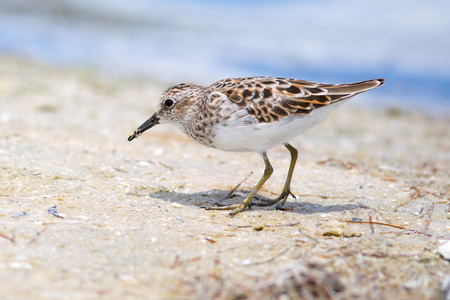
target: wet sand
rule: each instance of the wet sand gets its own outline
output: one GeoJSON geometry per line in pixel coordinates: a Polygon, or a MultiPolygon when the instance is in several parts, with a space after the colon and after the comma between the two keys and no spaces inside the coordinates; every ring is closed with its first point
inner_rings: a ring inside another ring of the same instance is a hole
{"type": "MultiPolygon", "coordinates": [[[[0,208],[0,287],[3,299],[274,299],[318,298],[357,299],[442,299],[446,280],[450,282],[450,264],[439,252],[438,247],[450,239],[449,189],[450,185],[450,121],[448,116],[431,116],[396,108],[366,109],[351,102],[365,101],[362,95],[343,105],[322,125],[297,138],[291,143],[299,149],[300,157],[293,177],[292,190],[297,198],[289,198],[283,211],[268,207],[254,207],[231,218],[225,211],[207,211],[199,207],[210,205],[222,198],[249,173],[253,172],[228,202],[238,202],[262,175],[264,164],[259,155],[252,153],[229,153],[207,148],[192,142],[174,127],[159,125],[130,143],[127,136],[153,112],[158,96],[167,86],[133,78],[108,78],[92,72],[61,70],[2,56],[0,72],[0,161],[1,165],[0,208]]],[[[289,163],[289,154],[283,146],[269,150],[268,154],[275,171],[260,194],[274,198],[281,190],[289,163]]]]}

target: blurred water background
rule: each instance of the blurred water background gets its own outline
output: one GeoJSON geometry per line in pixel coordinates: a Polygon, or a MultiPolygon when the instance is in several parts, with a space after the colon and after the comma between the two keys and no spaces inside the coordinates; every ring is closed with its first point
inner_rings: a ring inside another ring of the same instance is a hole
{"type": "Polygon", "coordinates": [[[0,54],[20,57],[64,67],[93,70],[119,76],[138,76],[169,85],[184,82],[208,85],[221,78],[259,75],[285,77],[332,83],[342,83],[382,77],[386,79],[386,85],[375,93],[367,93],[371,105],[383,107],[390,106],[424,110],[433,113],[450,111],[450,0],[391,0],[363,1],[359,0],[323,1],[215,1],[197,0],[175,1],[135,0],[0,0],[0,54]]]}

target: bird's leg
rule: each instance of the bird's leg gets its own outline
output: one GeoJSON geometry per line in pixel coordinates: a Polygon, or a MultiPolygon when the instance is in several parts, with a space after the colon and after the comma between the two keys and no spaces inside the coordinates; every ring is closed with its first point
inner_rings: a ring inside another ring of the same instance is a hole
{"type": "Polygon", "coordinates": [[[282,207],[285,203],[288,196],[291,195],[295,198],[295,197],[290,190],[290,185],[293,173],[298,156],[298,152],[294,147],[287,143],[283,145],[289,150],[289,151],[291,155],[291,160],[288,173],[286,179],[285,184],[280,195],[277,198],[273,199],[260,199],[261,202],[255,203],[251,203],[258,206],[269,206],[278,203],[278,204],[275,209],[278,209],[282,207]]]}
{"type": "Polygon", "coordinates": [[[225,197],[215,202],[214,205],[220,205],[220,203],[227,199],[232,197],[235,192],[253,173],[254,172],[249,172],[244,179],[235,186],[225,197]]]}
{"type": "Polygon", "coordinates": [[[233,211],[229,214],[233,216],[242,211],[247,207],[249,207],[252,200],[256,194],[271,175],[273,172],[273,168],[268,159],[266,151],[264,151],[261,155],[265,163],[265,167],[264,174],[256,185],[249,194],[244,200],[242,204],[235,204],[223,206],[205,207],[205,209],[210,210],[228,210],[232,209],[233,211]]]}

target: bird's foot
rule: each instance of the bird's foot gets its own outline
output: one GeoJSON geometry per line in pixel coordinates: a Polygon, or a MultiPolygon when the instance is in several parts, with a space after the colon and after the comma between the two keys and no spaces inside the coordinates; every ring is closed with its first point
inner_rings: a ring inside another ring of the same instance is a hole
{"type": "Polygon", "coordinates": [[[259,202],[252,202],[253,205],[260,206],[270,206],[276,204],[275,209],[281,209],[282,205],[283,207],[289,195],[291,195],[296,200],[296,196],[288,189],[288,190],[282,192],[278,197],[274,199],[270,199],[259,196],[255,197],[259,202]]]}
{"type": "Polygon", "coordinates": [[[215,203],[215,206],[205,207],[199,207],[207,210],[232,210],[232,212],[228,215],[233,216],[243,211],[247,207],[251,208],[250,205],[246,205],[245,203],[240,204],[222,205],[215,203]]]}

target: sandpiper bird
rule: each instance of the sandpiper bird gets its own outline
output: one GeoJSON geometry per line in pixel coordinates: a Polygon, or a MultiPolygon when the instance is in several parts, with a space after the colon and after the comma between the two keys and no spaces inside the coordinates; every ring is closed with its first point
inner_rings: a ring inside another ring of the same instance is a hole
{"type": "Polygon", "coordinates": [[[385,79],[377,79],[345,84],[325,84],[301,80],[270,77],[249,77],[247,78],[231,78],[218,81],[208,87],[184,83],[170,88],[163,92],[159,100],[156,112],[130,135],[128,141],[132,140],[157,124],[173,124],[192,139],[206,146],[228,151],[242,152],[247,151],[260,153],[265,163],[264,174],[241,204],[223,205],[210,207],[206,209],[231,209],[230,215],[234,215],[249,207],[254,197],[274,171],[265,151],[282,143],[291,154],[291,160],[285,183],[280,195],[274,199],[265,199],[252,204],[263,206],[277,204],[276,208],[282,207],[291,193],[290,188],[291,180],[298,155],[298,151],[288,142],[296,136],[324,121],[335,108],[356,95],[383,85],[385,79]]]}

